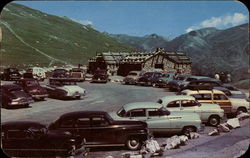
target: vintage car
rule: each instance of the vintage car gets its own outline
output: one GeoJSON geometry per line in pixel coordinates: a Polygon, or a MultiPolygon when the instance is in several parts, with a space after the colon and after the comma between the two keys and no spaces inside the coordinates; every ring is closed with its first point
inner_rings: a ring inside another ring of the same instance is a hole
{"type": "Polygon", "coordinates": [[[33,103],[34,101],[30,95],[24,91],[22,87],[18,85],[14,84],[7,84],[5,85],[1,85],[0,91],[1,95],[1,97],[2,107],[6,108],[23,107],[28,107],[30,103],[33,103]]]}
{"type": "Polygon", "coordinates": [[[128,121],[116,121],[111,118],[107,112],[99,111],[79,111],[67,113],[63,115],[57,120],[49,125],[49,130],[66,131],[79,135],[86,139],[86,143],[85,146],[88,147],[114,146],[127,146],[131,150],[137,150],[142,146],[143,141],[147,140],[148,132],[147,126],[146,122],[126,120],[128,121]]]}
{"type": "Polygon", "coordinates": [[[180,91],[187,89],[192,90],[210,90],[215,89],[223,91],[226,95],[230,96],[232,95],[231,91],[226,87],[229,87],[229,84],[224,84],[220,81],[216,79],[207,77],[205,78],[200,78],[200,79],[189,82],[189,83],[182,87],[180,91]]]}
{"type": "Polygon", "coordinates": [[[81,82],[85,81],[85,73],[83,69],[81,68],[72,68],[69,73],[69,77],[72,78],[73,78],[78,81],[81,82]]]}
{"type": "Polygon", "coordinates": [[[154,82],[153,86],[156,87],[167,87],[169,82],[173,80],[174,80],[174,79],[176,75],[176,73],[163,73],[162,77],[161,77],[155,82],[154,82]]]}
{"type": "Polygon", "coordinates": [[[106,70],[101,69],[97,69],[94,74],[92,78],[92,82],[94,83],[95,82],[107,83],[109,79],[108,80],[108,75],[106,70]]]}
{"type": "Polygon", "coordinates": [[[181,92],[182,95],[186,95],[193,96],[198,102],[202,103],[219,104],[224,111],[226,115],[234,115],[238,114],[242,112],[248,112],[249,110],[249,102],[246,101],[246,99],[236,98],[230,98],[225,95],[225,93],[219,90],[193,90],[195,91],[189,90],[185,90],[181,92]]]}
{"type": "Polygon", "coordinates": [[[199,114],[202,121],[203,122],[207,123],[213,126],[217,126],[220,122],[224,115],[224,110],[217,104],[202,104],[197,101],[196,100],[195,98],[191,96],[180,95],[178,96],[166,96],[159,99],[158,99],[157,103],[159,103],[163,105],[171,112],[175,111],[178,112],[186,112],[195,113],[199,114]]]}
{"type": "Polygon", "coordinates": [[[138,80],[137,84],[140,85],[145,85],[150,86],[154,84],[162,75],[162,73],[160,72],[147,72],[143,74],[138,80]]]}
{"type": "Polygon", "coordinates": [[[201,129],[201,120],[199,115],[194,113],[193,114],[187,113],[174,112],[170,112],[161,104],[153,102],[133,102],[135,103],[130,103],[122,106],[122,107],[117,113],[113,113],[109,114],[116,120],[123,119],[133,119],[137,120],[144,121],[148,124],[148,128],[150,132],[154,134],[158,133],[167,134],[189,134],[189,132],[193,132],[198,131],[201,129]]]}
{"type": "Polygon", "coordinates": [[[82,99],[80,98],[86,95],[86,90],[80,87],[76,84],[76,80],[68,78],[49,78],[49,84],[45,86],[46,89],[49,95],[49,97],[53,98],[64,99],[82,99]]]}
{"type": "Polygon", "coordinates": [[[130,71],[127,76],[123,79],[123,83],[126,84],[137,84],[138,79],[143,75],[143,72],[139,71],[130,71]]]}
{"type": "Polygon", "coordinates": [[[176,76],[176,78],[168,83],[169,86],[169,90],[172,91],[181,91],[183,87],[189,83],[189,82],[197,80],[203,78],[208,78],[204,76],[200,76],[186,75],[180,74],[176,76]]]}
{"type": "Polygon", "coordinates": [[[56,131],[52,132],[47,130],[46,126],[42,124],[36,122],[30,121],[20,121],[16,122],[5,122],[1,123],[1,130],[2,148],[6,156],[13,157],[30,157],[53,156],[69,156],[74,155],[77,149],[83,149],[84,141],[81,137],[75,136],[68,132],[56,131]]]}
{"type": "Polygon", "coordinates": [[[48,97],[48,94],[46,89],[42,87],[41,86],[37,80],[32,78],[23,78],[25,79],[21,79],[17,81],[16,80],[16,84],[20,85],[24,90],[25,92],[29,93],[32,97],[33,99],[38,100],[43,100],[48,97]]]}
{"type": "Polygon", "coordinates": [[[26,72],[32,73],[33,77],[34,78],[40,81],[43,81],[46,77],[46,70],[40,67],[31,67],[33,68],[29,68],[26,72]]]}
{"type": "Polygon", "coordinates": [[[10,80],[17,80],[21,78],[22,76],[19,72],[17,68],[8,68],[4,69],[4,71],[2,75],[3,80],[9,81],[10,80]]]}
{"type": "Polygon", "coordinates": [[[52,77],[55,78],[65,78],[69,77],[69,73],[66,69],[58,68],[59,69],[55,69],[52,74],[52,77]]]}

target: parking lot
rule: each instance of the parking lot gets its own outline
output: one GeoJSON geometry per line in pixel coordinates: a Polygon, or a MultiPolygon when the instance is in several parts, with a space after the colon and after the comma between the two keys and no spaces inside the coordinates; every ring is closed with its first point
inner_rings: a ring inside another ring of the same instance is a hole
{"type": "MultiPolygon", "coordinates": [[[[40,101],[30,104],[30,108],[10,109],[1,108],[1,118],[2,122],[11,121],[27,121],[29,120],[41,122],[47,125],[56,119],[61,115],[68,112],[84,110],[101,110],[109,112],[117,111],[123,105],[131,102],[150,101],[155,102],[159,98],[168,95],[175,95],[175,93],[163,88],[145,87],[141,86],[125,85],[118,82],[108,82],[107,84],[93,83],[87,81],[78,83],[79,86],[86,89],[87,93],[85,97],[79,100],[60,100],[48,98],[44,101],[40,101]]],[[[195,157],[200,154],[206,154],[202,157],[210,157],[212,152],[220,152],[224,151],[226,147],[233,145],[236,143],[250,138],[249,131],[249,118],[240,122],[242,127],[231,132],[212,137],[207,135],[215,127],[205,126],[205,130],[200,133],[200,138],[188,141],[188,145],[184,146],[179,149],[170,150],[165,152],[163,156],[184,157],[188,157],[184,153],[188,153],[191,157],[195,157]]],[[[114,157],[120,157],[122,153],[129,151],[125,148],[119,148],[99,148],[91,150],[87,157],[106,157],[110,155],[114,157]]],[[[159,136],[155,138],[160,144],[165,141],[166,138],[171,136],[159,136]]],[[[231,156],[237,154],[237,152],[231,150],[231,156]]],[[[3,84],[11,82],[9,81],[4,81],[3,84]]],[[[46,84],[46,80],[40,84],[46,84]]],[[[82,157],[80,154],[75,157],[82,157]]],[[[247,145],[245,142],[245,146],[249,146],[247,145]]]]}

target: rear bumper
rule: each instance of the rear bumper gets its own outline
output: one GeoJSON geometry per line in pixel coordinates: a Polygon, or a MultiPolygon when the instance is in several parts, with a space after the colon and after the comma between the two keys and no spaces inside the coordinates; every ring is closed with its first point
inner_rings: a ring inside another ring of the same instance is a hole
{"type": "Polygon", "coordinates": [[[47,98],[48,96],[48,94],[43,94],[41,95],[32,95],[32,98],[37,99],[47,98]]]}

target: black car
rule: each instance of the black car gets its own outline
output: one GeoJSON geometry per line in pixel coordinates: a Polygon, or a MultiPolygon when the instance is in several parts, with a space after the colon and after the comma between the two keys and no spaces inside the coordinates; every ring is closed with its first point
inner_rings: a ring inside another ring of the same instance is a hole
{"type": "Polygon", "coordinates": [[[69,77],[69,72],[65,69],[55,69],[53,72],[52,77],[55,78],[65,78],[69,77]]]}
{"type": "Polygon", "coordinates": [[[92,78],[92,82],[98,82],[107,83],[108,81],[108,76],[107,71],[102,69],[97,69],[99,70],[96,70],[92,78]]]}
{"type": "Polygon", "coordinates": [[[21,78],[22,76],[19,72],[17,68],[8,68],[4,69],[4,71],[2,75],[3,80],[9,81],[10,80],[17,80],[21,78]]]}
{"type": "Polygon", "coordinates": [[[197,79],[199,80],[192,81],[182,88],[182,90],[188,89],[193,90],[208,90],[215,89],[223,91],[225,94],[229,96],[232,95],[230,91],[227,87],[229,87],[228,84],[225,84],[225,85],[220,81],[216,79],[212,78],[210,78],[206,77],[208,78],[197,79]]]}
{"type": "Polygon", "coordinates": [[[159,78],[162,77],[162,73],[160,72],[147,72],[145,73],[144,73],[142,77],[139,78],[137,83],[140,85],[145,85],[149,86],[154,85],[159,78]]]}
{"type": "Polygon", "coordinates": [[[26,93],[22,87],[18,85],[14,84],[7,84],[5,85],[1,85],[0,89],[1,97],[2,107],[6,108],[23,107],[28,107],[30,103],[33,103],[34,101],[31,96],[30,94],[26,93]]]}
{"type": "Polygon", "coordinates": [[[52,132],[47,130],[46,126],[42,124],[36,122],[28,121],[21,121],[19,122],[6,122],[2,123],[1,127],[2,127],[1,133],[2,143],[2,148],[5,154],[10,157],[14,157],[18,156],[21,157],[25,157],[58,156],[67,156],[74,155],[76,150],[82,148],[84,144],[83,139],[79,136],[72,135],[70,132],[54,131],[52,132]]]}
{"type": "Polygon", "coordinates": [[[132,120],[124,121],[117,121],[113,120],[107,112],[99,111],[76,111],[78,112],[73,112],[62,115],[61,117],[49,126],[49,130],[69,131],[74,134],[79,135],[86,139],[85,147],[89,147],[112,146],[126,146],[132,150],[136,150],[140,148],[142,144],[142,142],[146,140],[148,135],[147,123],[140,121],[130,121],[132,120]]]}

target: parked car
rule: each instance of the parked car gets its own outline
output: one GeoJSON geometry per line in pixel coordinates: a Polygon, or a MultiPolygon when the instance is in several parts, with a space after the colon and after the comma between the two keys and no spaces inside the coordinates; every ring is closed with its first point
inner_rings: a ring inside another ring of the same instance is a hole
{"type": "Polygon", "coordinates": [[[155,84],[155,83],[162,75],[162,73],[160,72],[147,72],[143,74],[138,80],[138,84],[141,85],[145,85],[150,86],[154,84],[155,84]]]}
{"type": "Polygon", "coordinates": [[[45,86],[46,89],[49,95],[49,97],[61,99],[82,99],[80,98],[86,95],[86,90],[80,87],[76,84],[76,80],[68,78],[50,78],[49,80],[49,84],[45,86]]]}
{"type": "Polygon", "coordinates": [[[127,119],[134,119],[142,121],[144,121],[148,124],[148,128],[150,132],[154,134],[158,133],[169,134],[178,134],[180,133],[187,134],[190,132],[195,132],[201,129],[201,122],[200,117],[198,114],[192,113],[194,114],[186,113],[174,112],[170,112],[161,104],[153,102],[133,102],[135,103],[131,103],[123,105],[121,109],[116,113],[111,113],[112,117],[117,120],[126,118],[127,119]]]}
{"type": "Polygon", "coordinates": [[[85,73],[83,69],[81,68],[72,68],[70,71],[70,75],[69,73],[70,78],[73,78],[80,82],[86,81],[85,80],[85,73]]]}
{"type": "Polygon", "coordinates": [[[178,96],[166,96],[161,98],[156,102],[163,105],[171,112],[175,111],[178,112],[186,112],[195,113],[199,114],[202,121],[202,122],[207,123],[213,126],[216,126],[221,123],[220,122],[224,115],[224,110],[217,104],[209,104],[199,103],[195,98],[191,96],[180,95],[178,96]]]}
{"type": "Polygon", "coordinates": [[[61,69],[55,69],[52,74],[52,77],[55,78],[68,78],[69,76],[69,72],[65,69],[59,68],[61,69]]]}
{"type": "Polygon", "coordinates": [[[53,156],[67,156],[74,155],[76,149],[83,148],[84,142],[81,137],[75,136],[68,132],[54,131],[52,132],[47,130],[46,126],[42,124],[36,122],[28,121],[21,121],[17,122],[5,122],[1,124],[1,130],[2,148],[6,155],[10,157],[30,157],[53,156]]]}
{"type": "Polygon", "coordinates": [[[230,86],[229,85],[229,84],[224,84],[220,81],[216,79],[205,77],[207,78],[203,78],[196,80],[190,82],[184,86],[183,86],[181,90],[189,89],[190,90],[210,90],[215,89],[223,91],[225,94],[229,96],[232,95],[229,89],[228,88],[227,89],[225,85],[226,85],[230,86]]]}
{"type": "Polygon", "coordinates": [[[97,70],[96,70],[92,78],[92,82],[98,82],[107,83],[108,81],[108,75],[106,70],[99,69],[97,70]]]}
{"type": "Polygon", "coordinates": [[[38,100],[43,100],[48,97],[48,94],[46,89],[42,87],[41,86],[37,80],[32,78],[23,78],[25,79],[21,79],[17,81],[16,80],[16,84],[20,85],[24,90],[25,92],[30,94],[31,95],[33,99],[38,100]]]}
{"type": "Polygon", "coordinates": [[[33,68],[29,68],[26,72],[32,73],[33,77],[34,78],[40,81],[43,81],[46,77],[46,70],[40,67],[31,67],[33,68]]]}
{"type": "Polygon", "coordinates": [[[19,72],[17,68],[8,68],[4,69],[4,71],[2,75],[3,80],[9,81],[10,80],[17,80],[21,78],[22,76],[19,72]]]}
{"type": "Polygon", "coordinates": [[[230,94],[226,93],[229,91],[226,91],[226,92],[222,90],[225,94],[231,98],[238,98],[247,99],[247,98],[246,94],[242,92],[237,88],[234,86],[230,84],[225,83],[224,85],[223,83],[223,87],[226,87],[224,88],[230,91],[230,94]]]}
{"type": "Polygon", "coordinates": [[[189,83],[189,82],[197,80],[203,78],[207,78],[204,76],[199,76],[187,75],[179,74],[179,75],[175,77],[177,78],[169,82],[169,90],[172,91],[181,91],[183,87],[189,83]]]}
{"type": "Polygon", "coordinates": [[[137,84],[138,80],[143,74],[143,72],[139,71],[130,71],[127,76],[123,79],[123,83],[126,84],[137,84]]]}
{"type": "Polygon", "coordinates": [[[139,121],[117,121],[113,120],[107,112],[99,111],[79,111],[67,113],[63,115],[57,120],[53,123],[49,125],[49,130],[66,131],[79,135],[83,138],[86,138],[86,147],[114,146],[124,146],[126,145],[129,149],[134,150],[138,150],[141,146],[143,141],[147,140],[148,132],[146,123],[139,121]]]}
{"type": "Polygon", "coordinates": [[[30,95],[24,91],[22,87],[18,85],[14,84],[6,84],[1,86],[0,90],[1,96],[2,107],[6,108],[23,107],[28,107],[30,103],[33,103],[34,101],[30,95]]]}
{"type": "Polygon", "coordinates": [[[176,75],[176,73],[166,73],[162,74],[162,77],[161,77],[154,83],[155,87],[168,87],[168,83],[173,80],[174,80],[174,79],[176,75]]]}
{"type": "Polygon", "coordinates": [[[225,114],[229,115],[233,114],[233,115],[237,114],[241,112],[248,112],[249,110],[249,103],[245,100],[247,99],[234,98],[230,98],[225,95],[225,93],[219,90],[199,90],[195,91],[189,90],[185,90],[181,92],[181,94],[186,95],[193,96],[198,102],[203,103],[217,104],[221,106],[222,109],[224,109],[225,114]]]}

